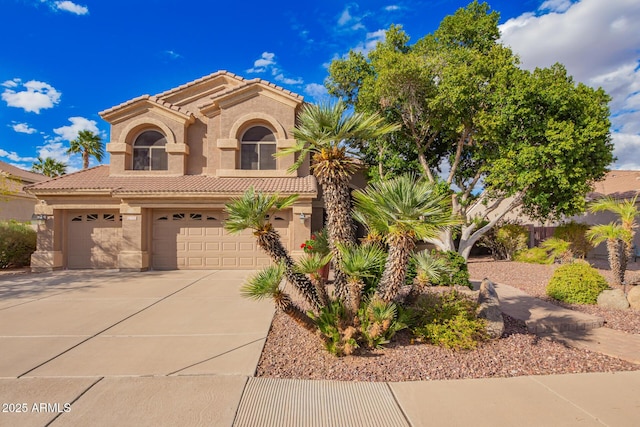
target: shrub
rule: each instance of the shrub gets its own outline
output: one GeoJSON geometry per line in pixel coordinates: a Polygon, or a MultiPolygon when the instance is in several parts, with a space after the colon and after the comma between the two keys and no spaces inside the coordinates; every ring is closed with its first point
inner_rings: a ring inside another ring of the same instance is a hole
{"type": "Polygon", "coordinates": [[[555,237],[570,242],[570,248],[574,256],[584,259],[589,251],[593,250],[593,246],[586,236],[589,227],[587,224],[577,223],[573,221],[559,226],[554,231],[553,237],[555,237]]]}
{"type": "Polygon", "coordinates": [[[365,345],[369,348],[379,348],[388,343],[393,336],[399,331],[407,327],[406,320],[406,316],[404,311],[398,312],[397,306],[393,303],[387,303],[377,299],[373,299],[364,302],[358,312],[358,318],[360,326],[360,332],[365,345]]]}
{"type": "Polygon", "coordinates": [[[540,247],[534,247],[517,253],[514,258],[515,261],[537,264],[551,264],[554,260],[548,254],[546,250],[540,247]]]}
{"type": "Polygon", "coordinates": [[[581,262],[577,262],[560,266],[554,273],[546,289],[547,295],[557,300],[570,303],[583,304],[596,304],[598,295],[604,290],[608,288],[608,284],[602,275],[595,269],[586,263],[581,262]]]}
{"type": "Polygon", "coordinates": [[[540,244],[540,247],[545,250],[549,254],[549,258],[552,262],[558,260],[562,263],[570,263],[573,259],[573,252],[571,249],[571,242],[555,237],[551,238],[547,239],[540,244]]]}
{"type": "Polygon", "coordinates": [[[343,303],[340,300],[331,302],[327,305],[322,307],[317,315],[310,311],[308,314],[312,319],[318,328],[324,339],[325,348],[332,354],[339,356],[352,354],[358,346],[356,338],[357,329],[349,325],[348,313],[343,303]]]}
{"type": "Polygon", "coordinates": [[[529,229],[522,225],[515,223],[505,222],[500,225],[496,225],[486,234],[482,238],[479,242],[479,245],[486,247],[490,250],[493,258],[497,260],[512,260],[517,252],[527,249],[529,237],[529,229]]]}
{"type": "Polygon", "coordinates": [[[451,273],[443,274],[437,279],[433,279],[431,283],[435,286],[451,286],[456,285],[469,287],[471,290],[473,287],[469,279],[469,274],[465,258],[456,252],[452,251],[439,251],[435,249],[431,251],[431,255],[436,258],[440,258],[446,260],[446,270],[451,273]]]}
{"type": "Polygon", "coordinates": [[[25,266],[30,264],[30,256],[36,249],[36,232],[27,224],[21,223],[14,220],[0,222],[0,268],[19,267],[25,266]]]}
{"type": "Polygon", "coordinates": [[[477,307],[476,303],[454,291],[441,294],[430,293],[421,296],[411,310],[411,315],[412,332],[420,339],[432,344],[456,350],[474,349],[478,343],[487,338],[484,320],[477,318],[476,313],[477,307]]]}

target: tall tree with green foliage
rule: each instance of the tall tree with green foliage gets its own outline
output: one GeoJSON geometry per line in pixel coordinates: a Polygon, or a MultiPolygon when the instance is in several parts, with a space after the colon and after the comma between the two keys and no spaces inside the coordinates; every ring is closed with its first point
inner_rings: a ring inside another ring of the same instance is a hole
{"type": "Polygon", "coordinates": [[[78,133],[77,138],[71,141],[69,149],[67,150],[67,154],[81,154],[83,161],[83,169],[88,169],[90,157],[94,157],[99,162],[101,162],[104,156],[104,148],[102,140],[100,136],[95,134],[91,131],[83,130],[78,133]]]}
{"type": "Polygon", "coordinates": [[[57,177],[66,174],[67,166],[64,162],[57,161],[51,157],[44,158],[38,157],[36,162],[33,163],[32,168],[33,172],[39,173],[51,178],[57,177]]]}
{"type": "Polygon", "coordinates": [[[293,134],[297,141],[294,146],[280,151],[279,155],[297,154],[297,160],[289,171],[297,170],[310,155],[311,159],[311,170],[321,187],[327,215],[327,227],[334,260],[336,294],[346,296],[346,277],[340,269],[340,253],[337,249],[336,244],[349,244],[355,242],[355,228],[351,217],[350,182],[359,165],[359,154],[348,142],[374,140],[397,130],[396,125],[386,123],[383,117],[374,112],[350,113],[345,103],[339,101],[333,104],[306,105],[298,117],[298,123],[294,129],[293,134]]]}
{"type": "Polygon", "coordinates": [[[505,46],[499,42],[498,13],[490,10],[488,4],[475,1],[445,18],[437,30],[410,45],[409,38],[399,26],[391,26],[384,41],[366,56],[352,51],[346,58],[334,60],[326,84],[330,93],[343,99],[358,111],[377,112],[389,120],[401,123],[403,127],[391,137],[377,139],[358,145],[368,163],[379,166],[372,169],[375,177],[393,176],[411,169],[433,182],[443,181],[451,198],[453,212],[466,219],[458,232],[459,243],[455,244],[453,231],[447,231],[431,241],[443,250],[456,250],[467,258],[474,243],[508,213],[518,207],[533,218],[546,218],[574,214],[585,209],[585,198],[593,182],[603,178],[607,167],[613,160],[607,94],[602,90],[575,83],[561,64],[528,72],[519,68],[518,58],[505,46]]]}

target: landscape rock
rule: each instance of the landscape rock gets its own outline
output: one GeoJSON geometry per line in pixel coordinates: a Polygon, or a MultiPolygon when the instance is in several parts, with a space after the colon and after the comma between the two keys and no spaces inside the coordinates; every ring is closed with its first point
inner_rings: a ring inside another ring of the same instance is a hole
{"type": "Polygon", "coordinates": [[[631,308],[635,310],[640,310],[640,285],[636,285],[638,286],[633,286],[629,291],[627,295],[627,298],[631,308]]]}
{"type": "Polygon", "coordinates": [[[605,290],[598,295],[597,301],[597,305],[601,307],[625,310],[629,308],[629,302],[623,291],[620,289],[614,289],[612,290],[605,290]]]}
{"type": "Polygon", "coordinates": [[[485,278],[481,283],[478,298],[479,307],[477,313],[479,318],[487,319],[487,333],[492,338],[500,338],[504,331],[505,326],[501,311],[499,298],[493,284],[489,279],[485,278]]]}

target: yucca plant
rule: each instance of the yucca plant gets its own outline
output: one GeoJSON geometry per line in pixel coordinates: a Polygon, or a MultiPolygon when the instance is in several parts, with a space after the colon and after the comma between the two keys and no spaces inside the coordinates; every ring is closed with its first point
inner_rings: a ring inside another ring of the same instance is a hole
{"type": "Polygon", "coordinates": [[[277,309],[288,315],[306,329],[312,332],[316,333],[316,326],[312,319],[299,307],[293,302],[291,298],[281,287],[282,282],[287,268],[283,262],[281,262],[267,267],[248,279],[243,285],[240,290],[241,295],[247,298],[258,300],[266,298],[272,299],[277,309]]]}
{"type": "Polygon", "coordinates": [[[359,327],[362,337],[365,341],[368,348],[379,348],[388,343],[397,331],[408,327],[403,316],[399,316],[398,309],[395,303],[382,301],[378,298],[374,297],[364,301],[358,312],[360,327],[359,327]]]}
{"type": "Polygon", "coordinates": [[[325,307],[329,302],[329,298],[323,278],[320,273],[320,270],[331,261],[332,254],[330,253],[324,256],[320,253],[315,252],[306,254],[298,260],[295,264],[294,270],[299,273],[307,274],[315,288],[321,304],[325,307]]]}
{"type": "Polygon", "coordinates": [[[337,295],[343,298],[346,294],[346,277],[340,269],[340,255],[335,245],[339,243],[347,244],[355,242],[355,230],[351,214],[351,204],[349,182],[359,166],[359,153],[349,147],[348,142],[354,141],[372,140],[397,130],[399,126],[386,124],[384,118],[376,114],[348,112],[348,107],[342,100],[333,104],[305,105],[298,117],[298,123],[294,129],[293,134],[297,141],[293,147],[280,150],[278,155],[297,154],[297,160],[289,171],[297,170],[306,160],[307,156],[311,156],[311,170],[322,190],[327,216],[327,227],[334,257],[334,281],[337,295]]]}
{"type": "Polygon", "coordinates": [[[338,244],[338,249],[341,255],[341,269],[347,276],[348,300],[348,307],[353,315],[357,314],[361,301],[366,279],[372,279],[379,276],[385,261],[386,253],[378,244],[356,245],[346,245],[338,244]]]}
{"type": "Polygon", "coordinates": [[[354,216],[361,223],[383,236],[389,247],[385,268],[376,292],[377,297],[386,302],[392,301],[398,294],[405,279],[409,258],[414,248],[417,239],[435,238],[448,227],[456,225],[461,222],[451,214],[450,199],[446,194],[438,193],[436,185],[424,179],[417,179],[410,175],[402,175],[390,180],[373,183],[367,189],[354,191],[353,195],[355,202],[354,216]]]}
{"type": "Polygon", "coordinates": [[[352,319],[350,314],[341,300],[335,300],[320,309],[318,315],[310,312],[308,314],[322,335],[326,349],[332,354],[339,356],[350,355],[359,347],[357,339],[358,330],[352,325],[352,319]]]}
{"type": "Polygon", "coordinates": [[[268,219],[274,212],[291,207],[298,196],[279,197],[278,195],[257,192],[251,187],[242,195],[226,204],[226,210],[228,217],[223,227],[231,233],[239,233],[247,229],[251,229],[256,237],[258,246],[268,254],[275,263],[283,263],[285,267],[285,275],[289,281],[314,308],[320,308],[322,303],[313,284],[304,274],[295,271],[293,260],[281,241],[279,234],[268,219]]]}

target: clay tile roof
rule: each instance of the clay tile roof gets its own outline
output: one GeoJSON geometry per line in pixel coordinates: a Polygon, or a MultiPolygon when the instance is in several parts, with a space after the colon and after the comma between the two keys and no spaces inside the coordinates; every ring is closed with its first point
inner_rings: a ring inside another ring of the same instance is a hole
{"type": "Polygon", "coordinates": [[[138,102],[146,100],[150,102],[178,112],[185,115],[190,116],[192,113],[186,109],[172,104],[159,98],[158,96],[143,95],[120,104],[116,106],[110,108],[99,113],[100,116],[104,116],[138,102]]]}
{"type": "Polygon", "coordinates": [[[233,73],[231,73],[225,70],[220,70],[215,72],[179,86],[160,93],[155,96],[161,98],[165,98],[174,93],[195,85],[207,80],[214,78],[221,75],[225,75],[243,82],[244,78],[233,73]]]}
{"type": "Polygon", "coordinates": [[[640,192],[640,171],[636,170],[615,170],[607,173],[604,180],[595,183],[593,192],[588,194],[587,199],[592,200],[605,196],[609,196],[618,199],[624,199],[633,197],[640,192]]]}
{"type": "Polygon", "coordinates": [[[302,194],[314,195],[318,192],[314,176],[300,177],[253,178],[235,177],[226,177],[222,178],[203,175],[168,176],[154,175],[131,175],[109,176],[109,166],[102,165],[70,174],[37,184],[26,187],[29,192],[36,194],[54,192],[58,193],[77,192],[108,191],[114,194],[156,194],[160,193],[211,194],[235,194],[242,193],[252,185],[256,190],[269,193],[302,194]]]}
{"type": "Polygon", "coordinates": [[[0,171],[3,171],[16,178],[17,178],[26,183],[31,183],[40,182],[48,179],[47,176],[22,169],[9,164],[2,161],[0,161],[0,171]]]}

